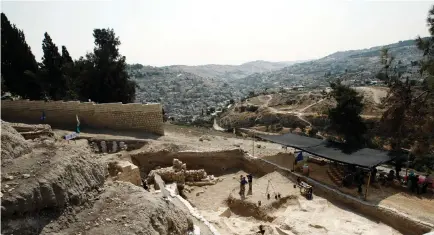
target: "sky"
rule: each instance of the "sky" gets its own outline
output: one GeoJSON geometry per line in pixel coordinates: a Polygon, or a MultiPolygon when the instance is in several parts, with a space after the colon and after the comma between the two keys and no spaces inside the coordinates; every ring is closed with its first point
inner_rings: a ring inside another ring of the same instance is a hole
{"type": "Polygon", "coordinates": [[[42,58],[42,43],[44,32],[48,33],[59,48],[64,44],[73,58],[77,59],[93,49],[94,43],[92,33],[94,28],[113,28],[121,42],[120,53],[126,57],[128,63],[140,63],[145,65],[160,66],[179,64],[190,65],[213,64],[239,64],[256,60],[279,61],[290,61],[320,58],[337,51],[368,48],[428,35],[426,20],[432,1],[383,1],[303,0],[133,0],[91,1],[47,1],[1,1],[1,10],[16,26],[24,31],[26,39],[38,61],[42,58]]]}

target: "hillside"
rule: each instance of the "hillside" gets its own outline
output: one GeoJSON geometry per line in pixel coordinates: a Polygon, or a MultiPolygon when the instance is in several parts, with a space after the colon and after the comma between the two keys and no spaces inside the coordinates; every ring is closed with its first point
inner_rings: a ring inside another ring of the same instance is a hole
{"type": "MultiPolygon", "coordinates": [[[[277,124],[285,128],[305,126],[315,126],[320,128],[324,127],[323,116],[328,110],[336,105],[335,101],[324,96],[321,89],[312,89],[307,91],[284,90],[263,95],[251,97],[243,101],[235,103],[232,107],[227,110],[220,115],[219,120],[220,125],[226,128],[234,127],[237,128],[246,128],[258,125],[268,126],[277,124]]],[[[384,108],[381,104],[381,100],[387,96],[388,89],[384,87],[354,87],[364,98],[363,100],[364,108],[362,112],[362,117],[366,119],[378,119],[382,115],[384,108]]]]}
{"type": "Polygon", "coordinates": [[[262,73],[268,71],[272,71],[279,70],[290,65],[297,63],[297,61],[293,62],[272,62],[260,60],[248,62],[240,65],[224,65],[212,64],[195,66],[177,65],[169,66],[169,69],[180,70],[194,74],[204,77],[211,78],[218,78],[227,81],[229,81],[243,78],[249,75],[256,73],[262,73]]]}
{"type": "Polygon", "coordinates": [[[328,85],[329,78],[335,78],[340,77],[349,80],[350,84],[358,85],[362,85],[367,81],[375,80],[375,76],[381,67],[380,60],[381,49],[384,47],[389,48],[389,53],[395,57],[397,68],[404,72],[404,74],[412,78],[418,78],[418,66],[415,62],[420,60],[422,53],[416,46],[414,40],[407,40],[396,43],[383,46],[379,46],[367,49],[337,52],[320,59],[292,65],[279,70],[265,73],[256,73],[239,80],[235,81],[237,87],[245,89],[257,90],[261,90],[265,87],[289,86],[298,85],[311,86],[328,85]]]}
{"type": "Polygon", "coordinates": [[[395,57],[396,66],[404,75],[414,79],[419,79],[419,69],[417,61],[421,59],[422,53],[417,48],[413,39],[384,46],[379,46],[367,49],[337,52],[320,59],[301,63],[293,62],[278,62],[254,61],[238,65],[209,65],[191,66],[177,65],[157,68],[138,64],[128,66],[129,73],[138,83],[139,87],[136,98],[136,102],[159,102],[163,103],[166,113],[179,121],[186,122],[199,118],[202,113],[202,109],[213,108],[211,109],[225,108],[231,99],[236,101],[247,96],[252,90],[257,94],[271,88],[281,89],[287,87],[300,85],[311,88],[328,86],[330,79],[343,78],[349,85],[362,86],[376,80],[375,76],[382,66],[379,61],[382,47],[388,47],[391,55],[395,57]]]}
{"type": "Polygon", "coordinates": [[[204,78],[187,72],[180,72],[167,68],[161,68],[146,66],[133,69],[130,66],[130,74],[138,84],[139,88],[137,89],[136,102],[159,102],[163,104],[165,111],[169,116],[173,117],[178,121],[183,121],[187,122],[198,117],[202,114],[202,108],[205,112],[207,108],[222,106],[227,103],[231,98],[244,96],[243,94],[219,79],[204,78]]]}

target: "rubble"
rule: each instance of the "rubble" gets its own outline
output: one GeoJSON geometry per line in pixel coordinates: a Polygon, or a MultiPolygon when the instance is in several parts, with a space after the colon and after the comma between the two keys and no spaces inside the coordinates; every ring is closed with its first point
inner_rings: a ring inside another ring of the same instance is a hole
{"type": "Polygon", "coordinates": [[[217,178],[211,175],[209,176],[204,169],[194,170],[187,170],[187,165],[179,160],[175,158],[172,162],[172,166],[170,167],[161,168],[157,167],[148,174],[148,183],[153,183],[154,175],[156,174],[160,175],[164,182],[175,182],[182,185],[187,184],[187,185],[198,186],[211,185],[217,183],[217,178]]]}

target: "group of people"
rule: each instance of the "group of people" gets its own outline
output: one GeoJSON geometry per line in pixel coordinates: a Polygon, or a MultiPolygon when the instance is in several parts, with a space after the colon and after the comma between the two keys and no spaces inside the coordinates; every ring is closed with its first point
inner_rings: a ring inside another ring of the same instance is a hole
{"type": "Polygon", "coordinates": [[[249,193],[252,193],[252,182],[253,176],[250,174],[247,175],[247,179],[246,181],[246,177],[242,175],[240,177],[240,190],[239,195],[240,193],[241,198],[245,198],[245,189],[247,182],[249,185],[249,193]]]}
{"type": "Polygon", "coordinates": [[[417,194],[426,193],[429,185],[429,182],[428,175],[424,178],[418,175],[415,175],[413,171],[410,171],[410,174],[404,178],[404,182],[408,183],[407,184],[407,188],[411,190],[411,192],[415,192],[415,190],[417,194]]]}

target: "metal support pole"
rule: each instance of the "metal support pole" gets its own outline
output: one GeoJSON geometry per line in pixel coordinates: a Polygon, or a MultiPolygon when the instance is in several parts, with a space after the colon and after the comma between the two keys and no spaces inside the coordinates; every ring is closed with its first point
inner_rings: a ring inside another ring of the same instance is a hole
{"type": "Polygon", "coordinates": [[[409,163],[410,153],[410,152],[409,152],[407,157],[407,161],[406,174],[405,174],[407,178],[408,174],[409,163]]]}
{"type": "Polygon", "coordinates": [[[372,171],[371,169],[369,172],[369,175],[368,180],[365,193],[364,200],[367,200],[369,185],[370,187],[370,182],[372,171]]]}

